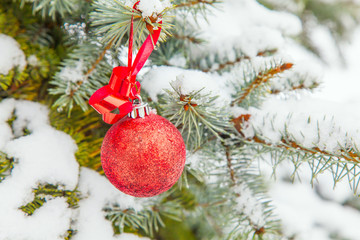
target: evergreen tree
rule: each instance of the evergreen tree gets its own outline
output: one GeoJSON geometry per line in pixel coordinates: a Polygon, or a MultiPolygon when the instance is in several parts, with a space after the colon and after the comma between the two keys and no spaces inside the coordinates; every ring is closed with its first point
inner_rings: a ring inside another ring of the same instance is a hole
{"type": "MultiPolygon", "coordinates": [[[[18,196],[17,208],[31,221],[40,210],[60,199],[65,200],[66,213],[60,214],[65,230],[53,230],[57,239],[98,239],[90,232],[99,226],[91,225],[96,217],[101,224],[112,226],[113,233],[103,233],[111,239],[137,239],[135,235],[156,239],[294,239],[282,232],[281,224],[274,212],[271,200],[268,196],[266,180],[258,169],[257,165],[270,164],[275,176],[277,167],[285,162],[292,164],[292,181],[296,178],[298,169],[305,165],[310,168],[312,182],[323,172],[331,172],[335,184],[344,179],[349,182],[354,192],[358,193],[360,153],[356,145],[356,133],[343,131],[332,118],[295,114],[277,114],[262,106],[267,99],[281,95],[285,97],[301,91],[310,91],[319,86],[320,80],[313,69],[304,69],[300,62],[286,60],[286,45],[306,48],[322,57],[308,36],[312,22],[329,29],[337,43],[349,34],[359,20],[359,3],[348,1],[329,3],[320,0],[308,1],[231,1],[244,16],[242,25],[220,22],[225,31],[238,31],[237,27],[244,27],[241,37],[218,43],[225,38],[209,31],[213,26],[205,21],[215,11],[221,11],[224,3],[217,0],[172,0],[142,0],[155,6],[134,10],[132,7],[136,1],[110,0],[2,0],[0,4],[0,44],[10,43],[9,62],[0,62],[0,113],[4,113],[0,118],[0,194],[17,176],[14,171],[26,157],[4,143],[15,141],[21,149],[21,139],[29,139],[41,133],[39,123],[70,135],[77,145],[77,151],[70,146],[63,146],[64,150],[75,154],[77,165],[72,163],[73,182],[54,180],[49,176],[37,179],[25,197],[18,196]],[[142,84],[141,95],[158,114],[170,120],[181,131],[187,150],[187,161],[181,178],[169,191],[150,199],[135,199],[122,195],[113,197],[113,192],[101,189],[104,182],[103,171],[101,167],[100,152],[102,140],[109,126],[102,121],[101,116],[89,106],[88,100],[96,90],[108,83],[113,67],[127,65],[127,51],[131,17],[134,21],[134,49],[138,49],[152,30],[161,26],[162,32],[159,42],[137,80],[142,84]],[[248,25],[245,12],[263,14],[264,21],[275,21],[273,29],[248,25]],[[36,102],[49,107],[49,123],[41,118],[42,108],[20,100],[36,102]],[[346,24],[343,15],[347,13],[352,25],[346,24]],[[300,21],[293,15],[298,15],[305,30],[301,31],[300,21]],[[34,116],[23,109],[34,109],[34,116]],[[289,13],[277,12],[283,9],[289,13]]],[[[21,234],[0,229],[0,239],[25,239],[21,234]]],[[[314,63],[319,61],[307,51],[303,50],[314,63]]],[[[62,135],[51,132],[54,138],[63,139],[62,135]]],[[[48,171],[40,165],[38,174],[48,171]]],[[[41,239],[34,235],[28,239],[41,239]]]]}

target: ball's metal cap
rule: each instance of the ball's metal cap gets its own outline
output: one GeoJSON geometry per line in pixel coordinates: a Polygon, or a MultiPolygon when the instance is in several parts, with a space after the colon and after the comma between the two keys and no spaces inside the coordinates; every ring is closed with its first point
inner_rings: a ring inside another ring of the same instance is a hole
{"type": "Polygon", "coordinates": [[[128,115],[128,117],[135,119],[136,118],[144,118],[144,117],[149,115],[150,113],[150,109],[148,105],[148,104],[143,102],[140,96],[137,96],[137,99],[134,100],[133,105],[133,109],[128,115]],[[138,103],[135,103],[136,100],[138,100],[138,103]]]}

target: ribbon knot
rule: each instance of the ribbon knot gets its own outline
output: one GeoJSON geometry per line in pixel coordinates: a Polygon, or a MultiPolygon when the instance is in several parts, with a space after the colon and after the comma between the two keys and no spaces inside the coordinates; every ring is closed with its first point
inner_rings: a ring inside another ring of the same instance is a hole
{"type": "MultiPolygon", "coordinates": [[[[141,85],[136,80],[136,76],[143,66],[151,54],[157,42],[161,32],[161,28],[152,31],[139,50],[133,64],[132,60],[133,30],[133,16],[131,22],[129,40],[128,67],[120,66],[113,68],[112,74],[110,78],[109,84],[97,90],[89,99],[89,104],[99,113],[103,115],[103,121],[109,124],[114,124],[133,110],[133,106],[132,102],[140,92],[141,85]],[[118,114],[114,112],[118,110],[118,114]]],[[[133,8],[136,9],[137,2],[133,8]]]]}

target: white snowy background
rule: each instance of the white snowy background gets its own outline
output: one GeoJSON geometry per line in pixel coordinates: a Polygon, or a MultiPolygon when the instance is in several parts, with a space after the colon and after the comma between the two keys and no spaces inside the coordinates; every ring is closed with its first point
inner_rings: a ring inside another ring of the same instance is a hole
{"type": "MultiPolygon", "coordinates": [[[[129,240],[142,238],[129,234],[113,236],[110,222],[106,221],[102,209],[108,202],[117,202],[121,208],[131,207],[141,210],[141,202],[116,190],[104,177],[91,170],[79,167],[74,156],[76,145],[69,136],[52,128],[47,118],[48,110],[36,103],[8,99],[0,102],[0,150],[17,159],[13,173],[0,183],[0,214],[7,217],[0,218],[0,240],[11,239],[43,240],[63,239],[63,235],[70,226],[78,230],[73,240],[98,239],[110,240],[115,239],[129,240]],[[18,208],[33,199],[32,188],[37,187],[39,183],[59,184],[69,190],[77,188],[87,197],[80,201],[78,209],[67,209],[66,200],[61,198],[50,199],[30,217],[26,216],[18,208]],[[14,113],[17,117],[12,130],[6,122],[14,113]],[[30,135],[22,136],[25,127],[32,131],[30,135]],[[73,224],[70,219],[77,219],[73,224]]],[[[252,64],[257,65],[256,53],[262,50],[276,48],[281,49],[278,57],[294,63],[294,71],[306,71],[317,77],[321,77],[323,82],[315,93],[300,91],[287,98],[279,96],[272,97],[263,104],[262,110],[284,116],[290,112],[300,115],[325,116],[334,117],[335,124],[341,128],[337,137],[343,137],[342,133],[347,132],[359,145],[360,113],[359,74],[360,28],[355,31],[351,43],[343,46],[346,63],[346,69],[338,60],[334,44],[325,30],[314,33],[313,40],[327,56],[328,66],[322,63],[291,40],[291,36],[297,35],[301,30],[301,23],[295,16],[285,13],[269,11],[253,0],[227,0],[220,10],[214,10],[212,15],[208,16],[208,22],[204,21],[199,23],[208,42],[199,52],[194,51],[194,55],[207,51],[232,56],[232,46],[236,46],[255,59],[252,64]]],[[[298,239],[311,240],[329,240],[329,233],[336,234],[346,239],[356,240],[360,239],[360,211],[342,204],[354,196],[346,180],[334,189],[332,177],[327,174],[321,175],[312,189],[310,182],[310,175],[306,169],[301,169],[301,180],[292,184],[283,180],[290,174],[288,166],[280,166],[277,177],[270,185],[270,193],[278,215],[283,221],[285,233],[298,239]]],[[[169,88],[169,82],[177,79],[176,85],[182,86],[182,91],[190,91],[207,85],[207,90],[221,95],[221,101],[225,102],[229,101],[230,88],[220,79],[231,79],[236,75],[236,71],[221,76],[217,74],[188,71],[173,67],[153,67],[144,78],[142,85],[156,101],[156,96],[164,88],[169,88]]],[[[22,69],[30,63],[14,39],[0,33],[0,74],[6,74],[16,66],[22,69]]],[[[324,143],[327,148],[334,147],[331,138],[327,136],[324,143]]],[[[264,165],[261,169],[265,177],[270,174],[271,168],[264,165]]],[[[170,60],[181,67],[183,59],[170,60]]],[[[143,8],[152,8],[150,4],[143,8]]],[[[269,135],[275,139],[276,135],[269,135]]]]}

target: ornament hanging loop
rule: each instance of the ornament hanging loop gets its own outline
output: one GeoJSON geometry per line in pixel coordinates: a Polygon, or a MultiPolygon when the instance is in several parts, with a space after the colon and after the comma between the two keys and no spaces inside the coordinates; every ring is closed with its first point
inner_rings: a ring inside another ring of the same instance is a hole
{"type": "MultiPolygon", "coordinates": [[[[128,61],[128,66],[119,66],[114,68],[110,79],[109,84],[97,90],[89,99],[89,104],[98,112],[103,115],[103,121],[109,124],[113,124],[115,123],[127,115],[134,118],[140,117],[144,117],[149,114],[148,106],[144,107],[146,104],[134,104],[135,96],[140,94],[141,87],[139,82],[136,81],[136,76],[143,66],[153,50],[160,36],[161,30],[160,25],[156,30],[154,29],[146,39],[138,51],[138,52],[133,62],[133,57],[134,17],[132,16],[130,24],[128,61]],[[118,108],[118,114],[113,113],[118,108]]],[[[140,1],[137,1],[133,7],[135,10],[140,1]]]]}
{"type": "Polygon", "coordinates": [[[144,118],[144,117],[149,115],[150,113],[150,109],[148,105],[148,104],[143,102],[141,96],[139,95],[137,95],[133,101],[133,109],[128,115],[128,117],[135,119],[136,118],[144,118]]]}

